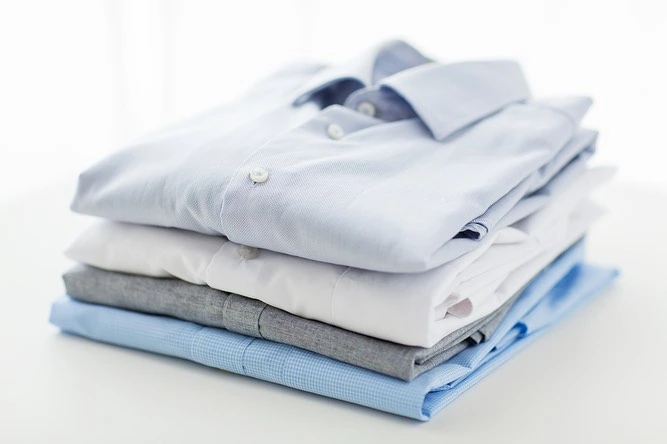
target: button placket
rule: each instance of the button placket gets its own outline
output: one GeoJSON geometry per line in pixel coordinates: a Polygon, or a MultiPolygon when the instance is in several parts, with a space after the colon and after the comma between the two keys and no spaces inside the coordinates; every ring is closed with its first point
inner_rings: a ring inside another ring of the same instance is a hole
{"type": "Polygon", "coordinates": [[[332,123],[328,125],[327,130],[327,134],[330,138],[334,140],[338,140],[345,136],[345,132],[341,126],[335,123],[332,123]]]}
{"type": "Polygon", "coordinates": [[[375,117],[375,116],[377,112],[376,106],[371,102],[367,101],[363,101],[357,105],[357,111],[361,113],[370,117],[375,117]]]}
{"type": "Polygon", "coordinates": [[[250,170],[249,176],[252,181],[256,183],[262,183],[269,179],[269,173],[267,169],[263,167],[259,166],[255,166],[250,170]]]}
{"type": "Polygon", "coordinates": [[[240,257],[246,260],[251,260],[257,258],[259,254],[259,249],[257,248],[244,245],[240,245],[238,248],[238,253],[240,257]]]}

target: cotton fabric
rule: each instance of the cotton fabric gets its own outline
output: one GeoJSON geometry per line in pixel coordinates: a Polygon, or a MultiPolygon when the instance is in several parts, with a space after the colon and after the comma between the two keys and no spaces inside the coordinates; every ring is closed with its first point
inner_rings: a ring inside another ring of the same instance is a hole
{"type": "Polygon", "coordinates": [[[246,336],[224,330],[206,327],[166,317],[149,315],[75,301],[69,298],[60,299],[52,306],[51,322],[67,332],[114,344],[187,359],[210,366],[338,399],[421,420],[427,420],[474,384],[539,336],[541,332],[579,305],[600,293],[615,277],[616,271],[582,264],[583,246],[578,244],[560,257],[533,281],[520,296],[492,337],[486,342],[469,348],[410,382],[405,382],[291,346],[246,336]]]}
{"type": "Polygon", "coordinates": [[[151,314],[168,316],[206,326],[225,329],[250,336],[295,346],[344,362],[408,381],[460,352],[470,345],[479,343],[491,336],[509,309],[515,297],[510,298],[502,307],[487,316],[461,328],[444,338],[431,348],[412,347],[372,338],[316,321],[302,318],[272,307],[259,301],[174,279],[153,278],[106,271],[92,267],[78,266],[63,274],[67,295],[80,301],[104,305],[151,314]]]}
{"type": "Polygon", "coordinates": [[[452,262],[425,273],[413,274],[382,273],[333,265],[262,250],[251,260],[238,253],[241,246],[223,238],[172,229],[106,222],[92,226],[78,237],[66,253],[73,260],[107,270],[157,277],[171,277],[260,300],[267,304],[304,318],[312,319],[358,333],[410,346],[433,347],[446,336],[493,312],[517,292],[554,258],[580,237],[602,213],[600,208],[586,201],[586,197],[595,186],[609,177],[612,171],[608,169],[586,169],[581,161],[569,165],[537,195],[525,199],[512,211],[519,214],[525,200],[538,199],[544,202],[542,209],[485,237],[477,249],[452,262]],[[516,275],[513,291],[498,298],[494,290],[511,275],[516,275]]]}
{"type": "MultiPolygon", "coordinates": [[[[95,164],[80,175],[72,210],[117,221],[185,229],[211,235],[222,235],[239,244],[344,266],[394,273],[412,273],[433,269],[477,248],[479,244],[524,196],[536,192],[573,159],[593,153],[597,133],[578,126],[592,102],[584,97],[533,99],[519,65],[510,61],[486,61],[445,64],[431,61],[403,42],[388,42],[344,64],[327,67],[310,63],[287,67],[255,85],[235,102],[135,140],[124,149],[95,164]],[[360,104],[372,103],[377,112],[373,117],[358,111],[360,104]]],[[[531,200],[534,207],[523,210],[536,211],[541,201],[531,200]]]]}

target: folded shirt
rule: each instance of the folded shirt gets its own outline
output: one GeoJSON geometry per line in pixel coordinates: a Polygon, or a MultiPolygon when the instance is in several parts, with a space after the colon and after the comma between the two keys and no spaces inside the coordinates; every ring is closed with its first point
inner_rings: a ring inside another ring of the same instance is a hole
{"type": "Polygon", "coordinates": [[[362,335],[327,324],[299,317],[267,305],[259,301],[174,279],[153,278],[106,271],[97,268],[78,265],[63,275],[67,295],[80,301],[110,306],[152,314],[169,316],[205,326],[221,328],[254,337],[296,346],[344,362],[408,381],[459,353],[470,345],[480,343],[492,335],[509,309],[516,296],[512,297],[496,311],[452,333],[430,348],[406,346],[362,335]]]}
{"type": "Polygon", "coordinates": [[[314,260],[371,270],[401,273],[426,271],[470,252],[523,197],[539,189],[576,156],[593,151],[597,132],[578,127],[591,102],[589,98],[532,99],[518,64],[504,60],[448,64],[434,63],[403,42],[392,42],[364,54],[347,63],[329,67],[311,63],[284,69],[257,84],[236,102],[141,138],[81,173],[72,210],[117,221],[185,229],[212,235],[223,235],[236,243],[314,260]]]}
{"type": "MultiPolygon", "coordinates": [[[[452,262],[425,273],[401,274],[374,272],[317,262],[264,250],[254,251],[219,237],[208,236],[181,230],[106,222],[93,225],[77,238],[66,254],[76,261],[108,270],[157,277],[173,277],[259,300],[298,316],[319,321],[373,337],[411,346],[432,347],[449,334],[493,312],[517,292],[545,266],[583,234],[600,213],[599,208],[584,201],[592,188],[611,174],[609,169],[586,170],[581,162],[570,165],[541,191],[541,195],[528,198],[549,199],[545,208],[484,238],[477,249],[452,262]],[[495,294],[498,288],[512,273],[516,276],[507,292],[495,294]]],[[[521,201],[515,211],[521,211],[521,201]]]]}
{"type": "Polygon", "coordinates": [[[427,420],[467,389],[532,341],[545,329],[580,304],[596,295],[614,279],[616,271],[582,264],[583,246],[579,243],[555,261],[530,284],[516,301],[492,337],[488,341],[467,349],[409,382],[386,376],[295,347],[166,317],[143,314],[64,298],[53,304],[50,321],[64,331],[100,341],[187,359],[206,365],[334,398],[421,420],[427,420]]]}

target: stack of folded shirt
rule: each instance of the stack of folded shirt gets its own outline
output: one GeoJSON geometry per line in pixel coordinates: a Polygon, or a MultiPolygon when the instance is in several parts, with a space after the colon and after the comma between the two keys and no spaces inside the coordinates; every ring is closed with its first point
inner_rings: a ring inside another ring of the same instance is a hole
{"type": "Polygon", "coordinates": [[[66,254],[81,264],[64,274],[67,296],[54,303],[50,320],[64,331],[101,341],[187,359],[211,366],[401,415],[426,420],[581,303],[595,296],[612,281],[617,272],[583,263],[583,236],[603,211],[589,199],[592,190],[610,176],[610,170],[586,166],[595,146],[596,132],[579,126],[591,102],[583,97],[533,99],[518,64],[504,60],[445,64],[430,60],[403,42],[388,42],[336,67],[310,63],[289,66],[256,84],[236,102],[145,136],[82,173],[72,210],[102,218],[76,239],[66,254]]]}

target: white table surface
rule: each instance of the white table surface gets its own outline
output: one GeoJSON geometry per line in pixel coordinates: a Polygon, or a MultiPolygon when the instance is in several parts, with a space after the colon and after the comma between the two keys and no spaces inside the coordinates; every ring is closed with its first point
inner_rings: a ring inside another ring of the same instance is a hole
{"type": "Polygon", "coordinates": [[[607,218],[596,225],[589,239],[589,259],[596,263],[619,266],[623,273],[612,289],[574,314],[454,402],[427,424],[179,360],[102,344],[62,334],[47,322],[50,302],[63,292],[59,274],[70,265],[60,252],[89,220],[68,213],[72,184],[59,184],[0,203],[0,264],[2,272],[0,287],[4,303],[0,315],[0,443],[37,442],[62,443],[145,442],[286,442],[507,443],[629,443],[667,442],[667,332],[667,227],[667,193],[645,184],[612,183],[599,192],[599,201],[612,208],[607,218]]]}

